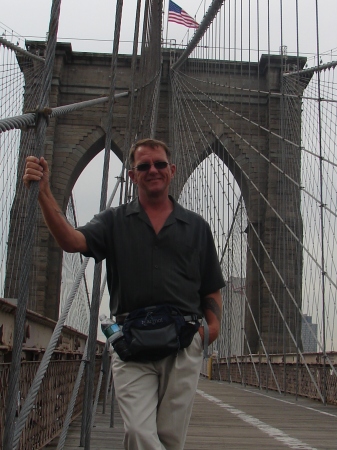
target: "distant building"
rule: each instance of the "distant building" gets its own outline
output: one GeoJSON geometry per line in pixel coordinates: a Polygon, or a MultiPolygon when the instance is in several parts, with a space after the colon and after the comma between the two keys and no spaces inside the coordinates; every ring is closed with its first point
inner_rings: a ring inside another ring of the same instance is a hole
{"type": "Polygon", "coordinates": [[[317,333],[318,325],[314,323],[312,323],[312,316],[307,316],[309,315],[304,314],[302,318],[302,329],[301,333],[303,348],[303,352],[317,352],[317,333]]]}

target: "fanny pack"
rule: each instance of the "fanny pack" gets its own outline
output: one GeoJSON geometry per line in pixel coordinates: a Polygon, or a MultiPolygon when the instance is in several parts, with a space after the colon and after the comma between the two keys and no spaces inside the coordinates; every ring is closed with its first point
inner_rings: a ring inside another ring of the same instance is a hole
{"type": "Polygon", "coordinates": [[[191,344],[192,340],[200,325],[198,315],[191,315],[185,316],[174,306],[165,304],[143,308],[135,310],[128,315],[125,319],[122,330],[124,336],[113,344],[115,350],[123,361],[156,361],[175,353],[177,354],[179,350],[187,347],[191,344]]]}

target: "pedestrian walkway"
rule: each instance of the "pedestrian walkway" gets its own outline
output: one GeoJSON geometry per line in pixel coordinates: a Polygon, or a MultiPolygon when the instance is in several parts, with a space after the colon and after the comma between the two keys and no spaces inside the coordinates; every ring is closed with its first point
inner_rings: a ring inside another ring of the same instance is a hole
{"type": "MultiPolygon", "coordinates": [[[[184,450],[246,450],[302,449],[311,450],[337,450],[337,406],[325,406],[320,403],[307,399],[300,398],[297,402],[294,396],[281,396],[274,392],[267,392],[233,383],[209,381],[204,379],[200,379],[187,438],[184,450]]],[[[123,449],[123,425],[117,408],[115,414],[115,428],[109,428],[110,419],[109,414],[103,415],[100,404],[96,414],[95,426],[92,431],[91,440],[91,450],[116,450],[123,449]]],[[[71,425],[64,450],[78,450],[80,435],[80,417],[71,425]]],[[[46,448],[56,448],[55,442],[46,448]]]]}
{"type": "Polygon", "coordinates": [[[337,406],[326,406],[312,400],[300,398],[296,401],[294,396],[281,396],[277,393],[261,391],[255,388],[232,384],[200,380],[187,439],[185,450],[242,450],[304,449],[311,450],[316,449],[320,450],[337,449],[337,406]]]}

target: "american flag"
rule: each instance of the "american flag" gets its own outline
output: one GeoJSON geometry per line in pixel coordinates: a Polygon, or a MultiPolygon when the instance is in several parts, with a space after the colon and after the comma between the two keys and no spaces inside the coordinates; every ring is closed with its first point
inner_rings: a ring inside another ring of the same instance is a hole
{"type": "Polygon", "coordinates": [[[189,28],[198,28],[199,24],[189,15],[180,7],[177,4],[170,0],[169,3],[168,21],[174,22],[180,24],[181,24],[189,28]]]}

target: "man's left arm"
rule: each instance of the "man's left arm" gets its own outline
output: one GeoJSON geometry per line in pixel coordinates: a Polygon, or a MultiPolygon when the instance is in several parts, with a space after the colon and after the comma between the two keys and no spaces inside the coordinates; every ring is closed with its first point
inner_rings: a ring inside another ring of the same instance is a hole
{"type": "MultiPolygon", "coordinates": [[[[207,295],[202,299],[201,306],[207,323],[209,328],[209,345],[218,337],[220,330],[222,311],[222,300],[221,291],[219,290],[211,294],[207,295]]],[[[204,328],[200,326],[199,330],[202,340],[204,340],[204,328]]]]}

